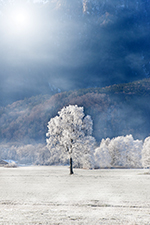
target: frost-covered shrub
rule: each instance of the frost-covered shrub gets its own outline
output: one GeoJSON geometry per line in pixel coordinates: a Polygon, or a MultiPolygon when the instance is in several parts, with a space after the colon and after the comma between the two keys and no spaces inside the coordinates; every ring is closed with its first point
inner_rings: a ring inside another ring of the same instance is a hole
{"type": "Polygon", "coordinates": [[[144,141],[143,145],[142,154],[142,166],[146,168],[149,167],[150,169],[150,137],[147,137],[144,141]]]}
{"type": "Polygon", "coordinates": [[[100,148],[99,146],[96,150],[95,148],[95,158],[96,166],[99,167],[108,167],[112,166],[117,167],[115,166],[126,167],[141,167],[141,159],[142,141],[140,140],[134,140],[132,136],[133,135],[128,135],[124,136],[119,136],[110,140],[108,137],[106,140],[103,139],[100,144],[100,148]]]}
{"type": "Polygon", "coordinates": [[[110,140],[109,138],[105,139],[107,140],[103,139],[102,140],[99,147],[98,146],[95,150],[94,157],[95,155],[95,168],[110,167],[111,165],[111,157],[110,155],[108,145],[109,147],[110,140]]]}
{"type": "Polygon", "coordinates": [[[109,145],[109,150],[111,157],[111,162],[112,166],[132,167],[140,167],[141,165],[141,155],[142,145],[142,141],[133,139],[132,135],[128,135],[124,136],[120,136],[112,139],[109,145]]]}

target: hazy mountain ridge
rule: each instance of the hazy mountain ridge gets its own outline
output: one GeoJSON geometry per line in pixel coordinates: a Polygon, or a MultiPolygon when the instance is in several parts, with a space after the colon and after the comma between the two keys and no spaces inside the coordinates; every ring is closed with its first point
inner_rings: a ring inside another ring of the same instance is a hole
{"type": "Polygon", "coordinates": [[[18,101],[5,107],[0,107],[0,133],[1,141],[14,142],[14,141],[27,143],[44,142],[46,137],[47,125],[49,119],[57,115],[57,112],[63,107],[69,104],[83,106],[86,114],[90,114],[94,122],[94,135],[99,142],[102,138],[119,136],[120,135],[132,134],[136,138],[144,138],[150,134],[150,129],[147,122],[150,118],[150,108],[148,104],[144,104],[149,101],[150,93],[150,78],[144,80],[131,83],[122,84],[110,86],[103,88],[96,88],[84,89],[76,91],[64,92],[56,94],[52,96],[47,95],[43,96],[37,96],[23,100],[18,101]]]}

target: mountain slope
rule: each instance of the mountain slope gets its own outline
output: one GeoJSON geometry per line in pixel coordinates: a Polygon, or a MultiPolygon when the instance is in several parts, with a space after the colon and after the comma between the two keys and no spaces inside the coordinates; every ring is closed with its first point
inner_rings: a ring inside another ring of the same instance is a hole
{"type": "Polygon", "coordinates": [[[85,113],[91,115],[94,122],[94,135],[99,142],[102,138],[119,136],[120,135],[132,134],[136,138],[144,138],[150,134],[150,130],[148,122],[150,118],[150,107],[148,103],[150,96],[150,79],[146,79],[139,81],[126,84],[122,84],[110,86],[103,88],[96,88],[84,89],[76,91],[65,92],[56,94],[51,97],[47,95],[43,96],[38,96],[15,102],[13,104],[0,108],[0,133],[1,141],[12,142],[14,141],[27,143],[38,142],[45,142],[47,127],[48,122],[52,117],[56,116],[58,111],[63,107],[70,104],[74,105],[83,106],[85,110],[85,113]]]}

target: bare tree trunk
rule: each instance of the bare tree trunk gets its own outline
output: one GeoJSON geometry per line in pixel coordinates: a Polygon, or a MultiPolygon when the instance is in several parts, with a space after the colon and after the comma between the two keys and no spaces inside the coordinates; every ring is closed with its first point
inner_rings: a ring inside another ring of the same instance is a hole
{"type": "Polygon", "coordinates": [[[72,158],[70,155],[70,175],[74,174],[73,173],[72,158]]]}

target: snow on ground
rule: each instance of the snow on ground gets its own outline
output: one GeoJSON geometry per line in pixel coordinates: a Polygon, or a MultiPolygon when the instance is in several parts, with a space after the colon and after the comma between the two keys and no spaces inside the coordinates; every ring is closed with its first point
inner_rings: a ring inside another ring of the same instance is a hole
{"type": "Polygon", "coordinates": [[[124,169],[88,170],[75,169],[75,174],[70,176],[68,167],[43,167],[33,166],[31,167],[5,168],[0,168],[0,225],[11,224],[23,225],[24,224],[40,224],[44,225],[49,224],[55,225],[56,224],[72,225],[76,224],[107,225],[113,224],[128,225],[150,225],[150,175],[145,174],[146,170],[134,169],[128,170],[124,169]]]}

